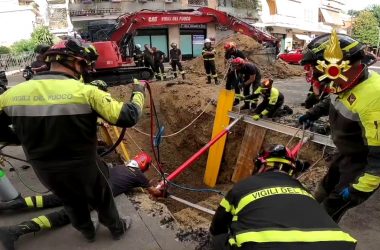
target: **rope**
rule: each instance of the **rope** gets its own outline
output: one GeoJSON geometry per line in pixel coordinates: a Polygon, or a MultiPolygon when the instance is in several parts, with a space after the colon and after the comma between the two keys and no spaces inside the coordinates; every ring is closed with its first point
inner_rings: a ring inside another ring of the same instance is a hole
{"type": "MultiPolygon", "coordinates": [[[[193,120],[187,125],[183,128],[176,132],[168,135],[163,135],[162,138],[166,138],[178,135],[179,134],[188,128],[203,115],[206,111],[208,107],[212,101],[211,99],[207,104],[203,111],[193,120]]],[[[144,132],[135,127],[132,128],[141,134],[142,134],[146,136],[150,136],[150,134],[144,132]]]]}

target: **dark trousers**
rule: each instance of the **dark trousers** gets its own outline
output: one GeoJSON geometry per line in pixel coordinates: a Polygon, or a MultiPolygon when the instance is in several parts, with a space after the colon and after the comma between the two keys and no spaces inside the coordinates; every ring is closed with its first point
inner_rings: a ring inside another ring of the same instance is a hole
{"type": "Polygon", "coordinates": [[[144,61],[144,66],[150,68],[155,72],[155,68],[154,63],[152,59],[145,58],[144,61]]]}
{"type": "Polygon", "coordinates": [[[66,212],[73,226],[84,234],[89,234],[94,233],[94,227],[90,215],[90,208],[94,209],[98,212],[99,222],[108,227],[111,232],[117,233],[124,229],[121,221],[113,198],[111,189],[108,184],[105,176],[100,171],[95,160],[86,160],[88,161],[68,162],[38,162],[32,161],[31,163],[35,170],[41,182],[62,200],[66,212]]]}
{"type": "Polygon", "coordinates": [[[142,59],[140,60],[136,60],[134,61],[136,65],[136,67],[144,67],[144,63],[142,59]]]}
{"type": "MultiPolygon", "coordinates": [[[[282,106],[284,102],[284,98],[280,96],[278,99],[277,103],[274,106],[274,108],[271,108],[268,110],[269,112],[266,116],[270,118],[276,116],[276,111],[278,111],[282,106]]],[[[260,103],[254,111],[255,114],[259,114],[264,110],[268,108],[269,103],[269,99],[264,99],[263,102],[260,103]]]]}
{"type": "Polygon", "coordinates": [[[172,69],[175,77],[177,77],[177,66],[179,71],[179,72],[182,76],[184,73],[183,68],[181,62],[178,60],[172,60],[171,63],[172,69]]]}
{"type": "Polygon", "coordinates": [[[328,172],[323,179],[314,195],[317,201],[321,203],[324,208],[334,221],[338,222],[347,210],[358,205],[369,197],[363,197],[363,200],[359,201],[345,201],[340,194],[342,190],[355,181],[362,172],[367,161],[367,154],[351,155],[344,155],[337,153],[330,164],[328,172]]]}
{"type": "MultiPolygon", "coordinates": [[[[240,89],[239,82],[240,84],[240,79],[238,75],[235,70],[229,70],[227,73],[226,85],[226,89],[229,90],[230,90],[234,89],[236,94],[240,94],[241,90],[240,89]]],[[[249,85],[248,87],[248,92],[249,90],[249,85]]]]}
{"type": "Polygon", "coordinates": [[[166,76],[164,70],[164,66],[163,62],[159,61],[155,61],[154,64],[155,69],[156,77],[161,80],[164,80],[165,76],[166,76]]]}
{"type": "Polygon", "coordinates": [[[217,78],[216,68],[215,61],[216,60],[204,60],[204,66],[208,80],[210,80],[212,76],[214,79],[217,78]]]}

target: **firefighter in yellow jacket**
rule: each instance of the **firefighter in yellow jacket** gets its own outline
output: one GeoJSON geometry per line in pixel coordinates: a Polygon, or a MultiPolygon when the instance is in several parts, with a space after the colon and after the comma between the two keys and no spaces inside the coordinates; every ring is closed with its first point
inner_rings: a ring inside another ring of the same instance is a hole
{"type": "Polygon", "coordinates": [[[338,151],[330,165],[329,171],[319,186],[315,195],[317,200],[322,203],[325,208],[335,221],[339,221],[343,214],[349,209],[361,203],[378,189],[380,182],[380,139],[379,135],[380,117],[380,75],[369,70],[362,60],[365,56],[364,45],[346,35],[337,34],[334,30],[331,35],[327,34],[316,38],[310,42],[301,63],[312,72],[313,77],[310,81],[318,81],[322,87],[327,88],[331,94],[330,99],[317,104],[304,115],[299,118],[299,122],[308,125],[323,115],[328,115],[332,133],[332,138],[338,151]]]}
{"type": "Polygon", "coordinates": [[[140,84],[134,84],[131,102],[119,102],[113,99],[110,95],[94,86],[86,85],[78,80],[87,72],[91,70],[98,57],[96,50],[91,44],[84,44],[75,39],[69,39],[54,46],[45,53],[46,62],[51,63],[50,71],[37,74],[32,80],[19,84],[0,95],[0,125],[12,124],[15,132],[23,147],[28,161],[33,167],[41,182],[53,192],[61,200],[73,226],[90,242],[95,241],[95,229],[90,216],[90,207],[97,211],[100,222],[109,229],[114,239],[119,239],[130,226],[131,218],[120,218],[109,186],[96,161],[97,135],[97,117],[101,117],[109,123],[122,127],[131,127],[136,124],[141,114],[144,102],[144,86],[140,84]]]}
{"type": "Polygon", "coordinates": [[[293,178],[307,167],[306,165],[296,160],[292,152],[282,145],[275,145],[270,149],[261,153],[256,159],[253,175],[236,184],[227,194],[220,204],[214,215],[210,229],[212,237],[213,250],[309,250],[355,250],[356,240],[346,233],[342,231],[297,179],[293,178]]]}

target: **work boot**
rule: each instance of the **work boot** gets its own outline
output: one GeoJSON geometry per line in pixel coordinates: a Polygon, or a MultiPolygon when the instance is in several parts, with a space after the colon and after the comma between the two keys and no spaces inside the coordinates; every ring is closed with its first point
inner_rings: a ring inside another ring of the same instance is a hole
{"type": "Polygon", "coordinates": [[[237,106],[240,102],[240,100],[238,99],[234,99],[233,106],[237,106]]]}
{"type": "Polygon", "coordinates": [[[20,196],[14,200],[7,202],[0,202],[0,211],[7,210],[19,209],[26,208],[28,207],[24,199],[20,196]]]}
{"type": "Polygon", "coordinates": [[[3,246],[6,250],[13,250],[15,249],[14,245],[15,241],[17,241],[19,237],[25,234],[36,232],[40,231],[40,228],[38,224],[32,221],[27,221],[19,224],[15,226],[4,227],[0,227],[0,240],[3,246]]]}
{"type": "Polygon", "coordinates": [[[209,76],[207,76],[207,84],[211,84],[211,77],[209,76]]]}
{"type": "Polygon", "coordinates": [[[182,74],[182,79],[185,80],[186,79],[185,74],[182,74]]]}
{"type": "Polygon", "coordinates": [[[215,76],[214,81],[215,81],[215,85],[219,85],[218,77],[217,79],[215,76]]]}
{"type": "Polygon", "coordinates": [[[243,106],[240,107],[240,110],[244,110],[252,108],[251,107],[250,102],[248,101],[249,102],[245,101],[243,106]]]}
{"type": "Polygon", "coordinates": [[[91,219],[93,226],[94,230],[92,231],[87,231],[89,232],[83,231],[81,231],[82,235],[86,238],[87,242],[91,243],[95,241],[96,233],[99,228],[99,221],[97,219],[91,218],[91,219]]]}
{"type": "Polygon", "coordinates": [[[131,217],[127,216],[124,217],[120,219],[120,220],[122,224],[122,228],[118,230],[112,231],[111,232],[112,236],[114,240],[120,240],[121,238],[130,227],[132,223],[132,221],[131,217]]]}

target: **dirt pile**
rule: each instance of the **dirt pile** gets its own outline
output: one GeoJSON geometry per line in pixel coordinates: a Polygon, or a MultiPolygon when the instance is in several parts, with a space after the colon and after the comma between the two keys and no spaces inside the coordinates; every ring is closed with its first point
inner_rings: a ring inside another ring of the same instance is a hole
{"type": "MultiPolygon", "coordinates": [[[[249,60],[257,65],[261,72],[263,77],[280,78],[282,79],[294,76],[300,76],[303,74],[303,70],[299,66],[290,65],[281,60],[274,60],[273,55],[267,53],[264,47],[252,38],[245,35],[240,34],[236,34],[226,39],[221,41],[216,47],[216,63],[217,67],[218,75],[223,76],[226,71],[226,67],[224,63],[224,43],[230,41],[235,42],[240,50],[241,50],[245,53],[249,60]]],[[[200,75],[205,75],[204,71],[203,60],[200,56],[186,63],[187,71],[200,75]]]]}

